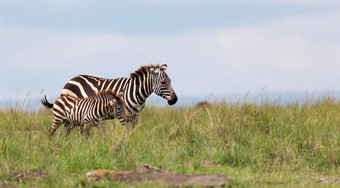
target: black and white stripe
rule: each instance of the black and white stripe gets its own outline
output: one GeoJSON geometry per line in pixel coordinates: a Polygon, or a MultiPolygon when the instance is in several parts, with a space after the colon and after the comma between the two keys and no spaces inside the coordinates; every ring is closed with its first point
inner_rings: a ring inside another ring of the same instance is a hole
{"type": "MultiPolygon", "coordinates": [[[[104,90],[90,97],[86,98],[78,98],[73,96],[67,95],[59,97],[54,103],[52,107],[53,109],[53,122],[52,126],[49,130],[50,136],[53,136],[57,128],[64,122],[68,134],[71,129],[75,126],[81,126],[81,135],[84,131],[88,137],[89,133],[89,129],[94,126],[96,126],[102,121],[107,118],[109,114],[114,114],[118,118],[125,119],[125,107],[124,102],[120,96],[115,94],[112,90],[104,90]]],[[[50,107],[45,95],[45,97],[41,102],[46,106],[50,107]]]]}
{"type": "MultiPolygon", "coordinates": [[[[142,66],[134,72],[130,74],[130,78],[124,78],[108,79],[85,75],[80,75],[73,78],[65,85],[61,93],[62,96],[69,95],[81,98],[94,95],[96,92],[104,90],[111,90],[117,93],[123,92],[123,98],[127,112],[127,116],[126,119],[120,119],[121,123],[127,122],[129,126],[134,127],[138,120],[138,113],[144,108],[146,100],[152,93],[154,93],[166,99],[169,105],[174,105],[177,101],[177,96],[171,85],[171,80],[166,73],[167,65],[163,64],[161,65],[154,65],[142,66]]],[[[111,116],[109,119],[115,118],[111,116]]]]}

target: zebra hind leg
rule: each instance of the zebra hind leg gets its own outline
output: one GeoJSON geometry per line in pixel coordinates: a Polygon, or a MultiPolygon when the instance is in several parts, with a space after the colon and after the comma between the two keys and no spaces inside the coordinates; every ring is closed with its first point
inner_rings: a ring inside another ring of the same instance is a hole
{"type": "Polygon", "coordinates": [[[56,130],[57,128],[58,130],[58,128],[63,122],[59,120],[53,120],[53,123],[50,129],[49,130],[49,135],[48,133],[49,137],[53,137],[56,130]]]}
{"type": "Polygon", "coordinates": [[[66,134],[67,138],[70,134],[70,133],[74,128],[75,127],[80,125],[78,124],[70,123],[68,127],[67,126],[67,130],[65,126],[64,128],[64,132],[66,132],[66,134]]]}
{"type": "Polygon", "coordinates": [[[71,131],[72,127],[69,121],[65,121],[64,124],[64,132],[66,135],[67,137],[70,133],[70,129],[71,131]]]}
{"type": "Polygon", "coordinates": [[[73,129],[78,126],[82,127],[81,126],[80,124],[70,124],[70,127],[67,133],[67,137],[73,129]]]}

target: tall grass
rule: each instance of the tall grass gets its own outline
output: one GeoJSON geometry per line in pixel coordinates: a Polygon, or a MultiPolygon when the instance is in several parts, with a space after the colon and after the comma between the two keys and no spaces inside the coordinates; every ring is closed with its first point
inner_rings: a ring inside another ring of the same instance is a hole
{"type": "MultiPolygon", "coordinates": [[[[118,186],[128,186],[123,183],[111,183],[106,181],[94,183],[84,182],[85,172],[96,169],[105,169],[139,171],[141,164],[146,163],[156,166],[160,166],[165,170],[183,174],[196,174],[200,173],[219,174],[224,174],[234,179],[231,185],[240,186],[258,186],[267,183],[279,183],[285,186],[298,185],[302,182],[310,181],[314,182],[322,177],[335,176],[340,176],[340,101],[326,97],[316,101],[308,101],[302,104],[296,103],[284,104],[268,103],[264,102],[259,104],[245,103],[232,103],[220,102],[201,108],[194,107],[160,108],[149,106],[142,111],[139,123],[135,129],[131,131],[124,128],[115,120],[106,122],[106,130],[101,135],[94,127],[90,132],[90,138],[86,139],[80,136],[78,130],[73,131],[69,137],[61,136],[62,126],[53,139],[48,139],[47,132],[52,122],[52,112],[48,110],[42,110],[35,112],[22,111],[19,107],[0,111],[0,182],[12,184],[21,187],[31,187],[118,186]],[[21,182],[17,182],[14,175],[17,171],[41,168],[48,173],[48,177],[32,179],[21,182]],[[199,160],[207,160],[214,164],[214,167],[200,166],[199,160]]],[[[159,186],[143,182],[140,186],[159,186]]],[[[328,184],[328,186],[338,186],[335,184],[328,184]]]]}

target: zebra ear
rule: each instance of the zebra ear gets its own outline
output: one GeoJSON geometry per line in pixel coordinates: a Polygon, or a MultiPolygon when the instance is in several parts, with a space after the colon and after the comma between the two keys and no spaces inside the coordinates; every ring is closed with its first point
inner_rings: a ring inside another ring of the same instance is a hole
{"type": "Polygon", "coordinates": [[[164,72],[165,72],[167,68],[167,64],[162,64],[160,67],[160,69],[164,72]]]}

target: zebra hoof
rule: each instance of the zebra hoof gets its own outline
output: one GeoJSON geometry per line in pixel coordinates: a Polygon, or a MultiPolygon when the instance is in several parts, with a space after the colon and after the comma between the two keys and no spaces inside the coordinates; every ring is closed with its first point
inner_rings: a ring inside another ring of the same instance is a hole
{"type": "Polygon", "coordinates": [[[48,134],[49,138],[52,138],[54,136],[54,132],[49,132],[48,134]]]}
{"type": "Polygon", "coordinates": [[[49,129],[48,134],[48,135],[50,138],[54,136],[55,130],[51,129],[49,129]]]}

